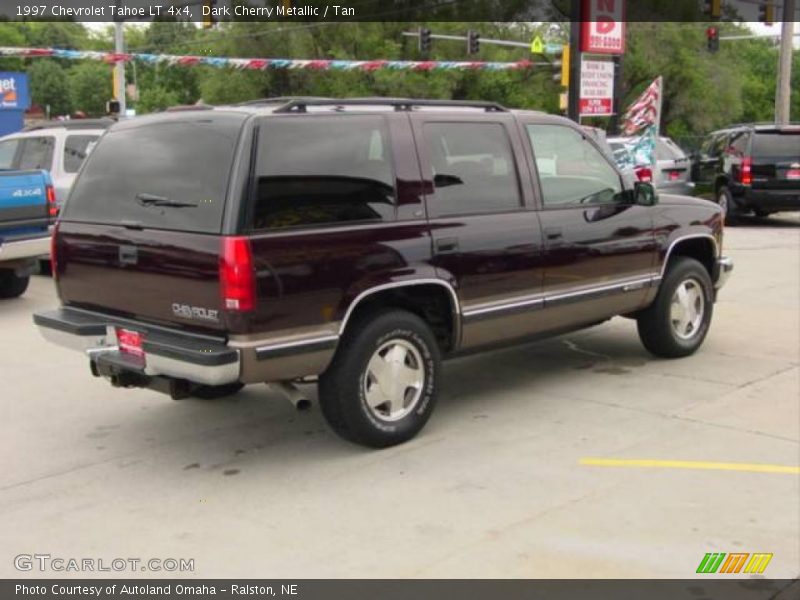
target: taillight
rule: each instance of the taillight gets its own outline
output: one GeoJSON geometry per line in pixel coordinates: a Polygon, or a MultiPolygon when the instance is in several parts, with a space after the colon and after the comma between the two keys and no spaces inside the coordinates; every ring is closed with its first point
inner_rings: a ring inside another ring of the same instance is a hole
{"type": "Polygon", "coordinates": [[[50,242],[50,255],[51,271],[53,279],[56,280],[58,276],[58,270],[57,266],[58,262],[57,236],[58,234],[59,225],[60,224],[56,223],[53,229],[50,242]]]}
{"type": "Polygon", "coordinates": [[[670,171],[669,173],[669,177],[670,181],[675,181],[679,179],[680,177],[680,172],[678,171],[670,171]]]}
{"type": "Polygon", "coordinates": [[[739,182],[744,185],[752,185],[752,157],[747,156],[742,159],[740,168],[739,177],[739,182]]]}
{"type": "Polygon", "coordinates": [[[46,185],[46,197],[48,209],[48,213],[51,218],[55,219],[58,215],[59,210],[57,205],[55,189],[52,185],[46,185]]]}
{"type": "Polygon", "coordinates": [[[241,312],[253,310],[255,306],[255,274],[251,248],[249,240],[244,237],[223,237],[221,242],[220,263],[220,280],[223,308],[227,310],[241,312]]]}
{"type": "Polygon", "coordinates": [[[652,182],[652,169],[645,167],[640,167],[635,169],[635,173],[638,181],[648,183],[652,182]]]}

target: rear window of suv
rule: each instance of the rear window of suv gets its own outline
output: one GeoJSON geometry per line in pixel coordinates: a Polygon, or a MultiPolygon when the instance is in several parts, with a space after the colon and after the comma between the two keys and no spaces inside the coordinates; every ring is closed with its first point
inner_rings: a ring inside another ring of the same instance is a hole
{"type": "Polygon", "coordinates": [[[800,160],[800,131],[795,132],[782,132],[756,133],[753,140],[753,147],[752,152],[754,156],[792,158],[796,160],[800,160]]]}
{"type": "Polygon", "coordinates": [[[214,115],[171,120],[160,120],[108,130],[90,153],[67,201],[62,218],[68,221],[107,223],[132,222],[143,227],[209,233],[220,233],[229,176],[244,115],[219,113],[214,115]]]}

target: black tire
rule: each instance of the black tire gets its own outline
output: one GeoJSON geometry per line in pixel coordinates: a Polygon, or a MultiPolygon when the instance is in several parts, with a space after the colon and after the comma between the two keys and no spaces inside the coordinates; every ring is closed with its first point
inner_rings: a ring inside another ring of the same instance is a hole
{"type": "Polygon", "coordinates": [[[760,209],[754,209],[754,213],[756,217],[763,218],[768,218],[771,214],[770,212],[760,209]]]}
{"type": "Polygon", "coordinates": [[[684,257],[677,257],[669,264],[655,300],[652,305],[640,313],[637,320],[637,326],[640,339],[647,350],[657,356],[667,358],[685,357],[694,353],[703,342],[707,334],[713,314],[714,289],[709,274],[703,265],[695,259],[684,257]],[[698,292],[702,294],[703,306],[702,318],[697,326],[693,327],[688,337],[682,337],[677,333],[672,321],[672,303],[679,286],[685,282],[691,282],[692,287],[699,286],[698,292]]]}
{"type": "Polygon", "coordinates": [[[207,400],[213,400],[236,394],[244,387],[243,383],[236,382],[234,383],[212,386],[203,385],[193,389],[190,396],[200,399],[207,400]]]}
{"type": "Polygon", "coordinates": [[[402,443],[414,437],[428,421],[436,403],[441,366],[440,351],[435,338],[427,324],[417,316],[406,311],[392,309],[372,313],[361,318],[350,326],[342,339],[331,364],[319,380],[319,399],[322,412],[332,429],[340,436],[352,442],[374,448],[386,447],[402,443]],[[396,345],[400,346],[405,365],[418,372],[421,380],[416,394],[411,387],[403,388],[403,396],[410,394],[407,407],[398,411],[396,417],[379,414],[392,408],[370,407],[367,402],[367,387],[377,386],[377,381],[370,382],[368,364],[386,348],[387,355],[393,351],[396,345]]]}
{"type": "Polygon", "coordinates": [[[739,214],[739,212],[732,195],[730,191],[727,187],[723,186],[717,190],[716,196],[716,200],[722,209],[726,225],[732,225],[736,224],[739,214]]]}
{"type": "Polygon", "coordinates": [[[14,272],[9,270],[0,270],[0,298],[15,298],[20,296],[27,290],[29,283],[29,276],[21,277],[16,276],[14,272]]]}

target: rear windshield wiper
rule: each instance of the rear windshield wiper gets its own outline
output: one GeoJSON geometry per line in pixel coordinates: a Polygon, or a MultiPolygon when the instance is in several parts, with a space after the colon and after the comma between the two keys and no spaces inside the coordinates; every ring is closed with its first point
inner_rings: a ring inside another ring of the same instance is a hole
{"type": "Polygon", "coordinates": [[[143,206],[175,207],[195,207],[199,205],[196,203],[174,200],[167,197],[160,196],[147,193],[138,193],[136,196],[137,201],[143,206]]]}

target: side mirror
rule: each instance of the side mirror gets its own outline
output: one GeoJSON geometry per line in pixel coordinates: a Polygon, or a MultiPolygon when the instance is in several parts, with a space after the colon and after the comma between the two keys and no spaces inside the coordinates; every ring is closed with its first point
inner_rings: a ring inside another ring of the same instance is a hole
{"type": "Polygon", "coordinates": [[[634,200],[635,204],[643,206],[655,206],[658,202],[658,196],[655,188],[651,183],[641,182],[636,182],[634,186],[634,200]]]}

